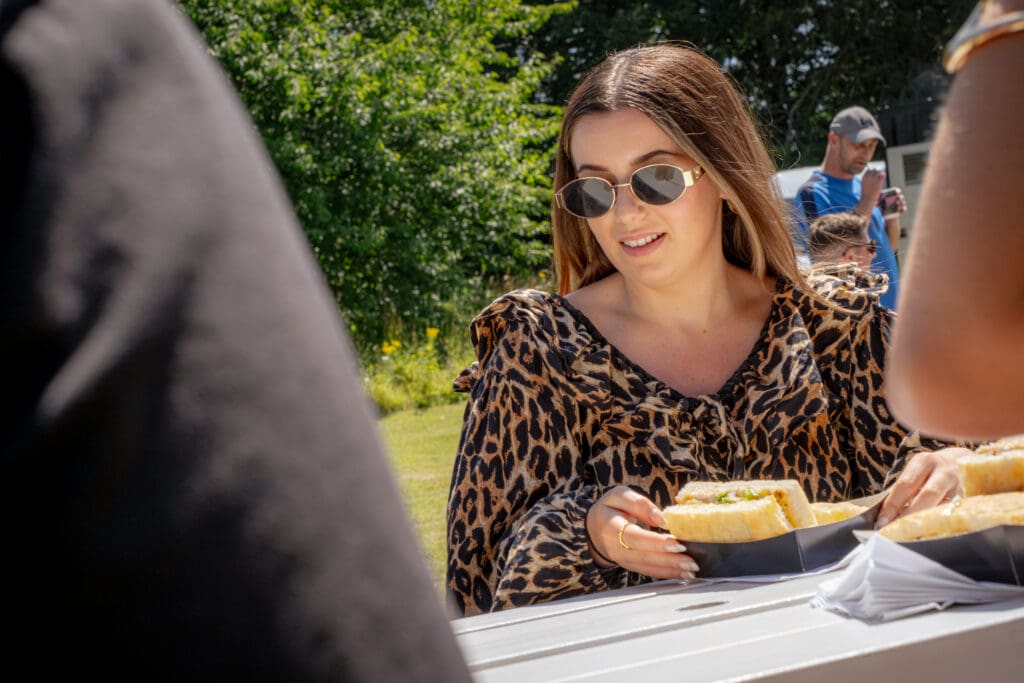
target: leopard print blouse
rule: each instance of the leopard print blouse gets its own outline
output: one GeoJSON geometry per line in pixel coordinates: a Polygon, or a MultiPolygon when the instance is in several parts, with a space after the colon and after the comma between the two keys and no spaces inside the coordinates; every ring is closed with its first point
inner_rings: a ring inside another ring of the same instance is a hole
{"type": "Polygon", "coordinates": [[[882,370],[894,314],[877,303],[885,278],[849,268],[811,277],[814,290],[840,307],[832,307],[780,280],[762,334],[747,359],[715,395],[684,396],[648,374],[611,345],[582,313],[561,296],[534,290],[517,290],[496,300],[471,322],[471,338],[479,358],[455,380],[455,389],[470,393],[452,479],[448,511],[448,587],[460,609],[468,615],[603,590],[650,579],[621,570],[601,571],[588,550],[584,527],[587,510],[607,489],[624,483],[664,508],[690,479],[792,478],[800,481],[812,501],[839,501],[879,492],[900,472],[908,454],[945,445],[921,440],[894,421],[886,405],[882,370]]]}

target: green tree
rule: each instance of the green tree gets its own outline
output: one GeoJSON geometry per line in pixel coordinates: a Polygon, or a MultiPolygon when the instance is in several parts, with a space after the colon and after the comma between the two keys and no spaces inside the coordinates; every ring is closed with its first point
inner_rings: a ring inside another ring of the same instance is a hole
{"type": "Polygon", "coordinates": [[[480,296],[481,285],[489,276],[531,274],[548,263],[547,207],[550,197],[549,168],[559,109],[535,102],[534,92],[553,65],[538,50],[522,60],[495,47],[495,40],[525,36],[565,5],[524,6],[515,0],[362,1],[358,0],[181,0],[180,4],[197,25],[241,95],[279,169],[306,232],[358,342],[365,348],[398,328],[415,329],[443,322],[448,303],[480,296]]]}
{"type": "Polygon", "coordinates": [[[692,42],[723,64],[742,87],[784,165],[817,164],[823,154],[828,121],[836,111],[855,102],[877,111],[909,101],[942,95],[947,81],[939,66],[942,47],[972,8],[973,0],[927,3],[904,0],[770,0],[652,0],[624,3],[607,0],[579,0],[573,12],[556,17],[537,31],[520,37],[515,49],[527,55],[534,51],[565,57],[545,81],[540,99],[562,105],[579,77],[611,51],[636,45],[672,40],[692,42]]]}

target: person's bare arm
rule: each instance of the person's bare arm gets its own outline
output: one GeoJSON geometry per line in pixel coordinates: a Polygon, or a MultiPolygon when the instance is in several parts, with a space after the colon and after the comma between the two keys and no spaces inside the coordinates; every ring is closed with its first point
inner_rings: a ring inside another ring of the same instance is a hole
{"type": "MultiPolygon", "coordinates": [[[[954,80],[932,151],[924,184],[906,271],[902,282],[888,378],[890,402],[897,418],[933,435],[979,439],[1024,431],[1024,205],[1024,130],[1024,73],[1012,65],[1024,64],[1024,35],[1016,34],[996,40],[975,53],[954,80]]],[[[1024,8],[1024,1],[1002,2],[1005,10],[1024,8]]]]}
{"type": "Polygon", "coordinates": [[[885,172],[872,168],[867,169],[862,177],[861,192],[861,198],[858,203],[853,209],[853,212],[870,218],[872,212],[878,201],[879,195],[883,188],[886,176],[885,172]]]}
{"type": "Polygon", "coordinates": [[[885,225],[887,236],[891,247],[894,253],[899,253],[901,230],[900,220],[899,216],[885,220],[885,225]]]}

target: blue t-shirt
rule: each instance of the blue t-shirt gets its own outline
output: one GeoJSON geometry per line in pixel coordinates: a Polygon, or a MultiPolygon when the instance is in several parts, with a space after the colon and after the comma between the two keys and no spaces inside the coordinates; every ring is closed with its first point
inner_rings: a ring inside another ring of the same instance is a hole
{"type": "MultiPolygon", "coordinates": [[[[794,200],[800,236],[805,250],[809,223],[819,216],[853,210],[862,195],[861,178],[857,176],[847,180],[837,178],[816,170],[799,189],[794,200]]],[[[872,210],[868,231],[869,237],[877,242],[877,252],[871,266],[873,272],[888,274],[889,288],[879,299],[882,305],[895,310],[899,286],[899,275],[897,259],[889,241],[881,211],[876,205],[872,210]]]]}

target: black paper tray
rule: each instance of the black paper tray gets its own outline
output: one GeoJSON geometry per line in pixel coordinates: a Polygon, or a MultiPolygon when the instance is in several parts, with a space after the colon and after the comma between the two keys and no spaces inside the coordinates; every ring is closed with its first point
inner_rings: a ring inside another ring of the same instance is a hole
{"type": "Polygon", "coordinates": [[[973,580],[1024,585],[1024,525],[1003,525],[985,530],[941,538],[899,543],[899,544],[973,580]]]}
{"type": "Polygon", "coordinates": [[[852,532],[856,530],[869,530],[873,528],[885,495],[885,493],[852,502],[870,507],[859,515],[842,521],[819,526],[797,529],[782,535],[757,541],[734,543],[707,543],[682,540],[689,554],[697,563],[700,569],[696,576],[710,578],[799,573],[806,572],[838,561],[860,543],[852,532]]]}

